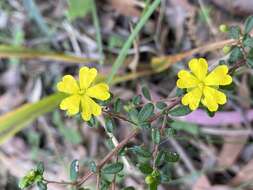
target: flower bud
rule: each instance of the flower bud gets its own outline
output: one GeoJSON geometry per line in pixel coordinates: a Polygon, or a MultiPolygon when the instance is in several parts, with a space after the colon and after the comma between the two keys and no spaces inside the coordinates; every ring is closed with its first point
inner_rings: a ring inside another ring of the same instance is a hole
{"type": "Polygon", "coordinates": [[[225,33],[229,31],[229,29],[227,25],[223,24],[222,23],[219,27],[220,32],[221,32],[225,33]]]}
{"type": "Polygon", "coordinates": [[[154,181],[154,179],[152,175],[147,175],[149,176],[146,176],[145,180],[146,184],[152,184],[154,181]]]}
{"type": "Polygon", "coordinates": [[[222,50],[224,54],[228,54],[231,50],[231,46],[225,45],[222,50]]]}

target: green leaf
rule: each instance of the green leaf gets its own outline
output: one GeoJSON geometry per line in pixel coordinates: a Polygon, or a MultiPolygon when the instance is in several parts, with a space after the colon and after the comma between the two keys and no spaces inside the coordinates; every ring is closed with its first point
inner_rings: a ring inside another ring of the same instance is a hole
{"type": "Polygon", "coordinates": [[[185,91],[184,89],[177,88],[176,91],[176,96],[180,96],[184,95],[185,91]]]}
{"type": "Polygon", "coordinates": [[[229,61],[228,59],[229,63],[234,63],[239,60],[243,58],[243,54],[240,48],[236,46],[236,47],[233,48],[230,54],[229,61]]]}
{"type": "Polygon", "coordinates": [[[246,20],[244,26],[245,26],[244,31],[246,34],[250,33],[253,28],[253,15],[251,16],[249,16],[246,20]]]}
{"type": "Polygon", "coordinates": [[[92,115],[90,120],[87,122],[88,126],[92,128],[93,127],[97,126],[98,121],[97,120],[93,115],[92,115]]]}
{"type": "Polygon", "coordinates": [[[142,147],[138,146],[135,146],[130,148],[127,150],[131,151],[136,154],[142,157],[150,158],[152,155],[148,150],[142,147]]]}
{"type": "Polygon", "coordinates": [[[161,135],[159,129],[156,128],[152,128],[151,132],[152,140],[155,144],[159,144],[161,139],[161,135]]]}
{"type": "Polygon", "coordinates": [[[153,115],[154,111],[154,105],[151,103],[147,103],[149,104],[144,105],[144,107],[142,108],[138,114],[138,121],[141,122],[146,121],[153,115]]]}
{"type": "Polygon", "coordinates": [[[38,190],[47,190],[47,184],[41,181],[37,183],[38,190]]]}
{"type": "Polygon", "coordinates": [[[189,110],[191,109],[187,106],[185,106],[181,105],[169,111],[168,114],[170,114],[172,116],[184,116],[192,112],[192,110],[189,110]]]}
{"type": "Polygon", "coordinates": [[[138,124],[139,127],[145,129],[150,129],[151,127],[151,126],[150,122],[146,121],[147,122],[142,122],[138,124]]]}
{"type": "Polygon", "coordinates": [[[168,137],[172,137],[176,136],[177,132],[175,129],[171,128],[167,128],[166,127],[165,132],[168,137]]]}
{"type": "Polygon", "coordinates": [[[229,37],[235,39],[239,39],[240,37],[241,32],[240,27],[236,26],[231,26],[229,30],[229,34],[228,32],[229,37]]]}
{"type": "Polygon", "coordinates": [[[106,117],[105,121],[105,125],[106,129],[109,133],[112,133],[115,128],[115,124],[113,120],[111,118],[107,117],[106,117]]]}
{"type": "Polygon", "coordinates": [[[162,110],[166,108],[167,106],[167,104],[163,102],[159,101],[161,102],[158,102],[156,103],[156,107],[157,109],[162,110]]]}
{"type": "Polygon", "coordinates": [[[87,14],[91,11],[92,7],[93,0],[68,0],[68,6],[67,17],[71,20],[73,20],[77,18],[86,16],[86,14],[87,14]]]}
{"type": "Polygon", "coordinates": [[[247,65],[251,68],[253,68],[253,59],[251,58],[247,58],[246,61],[247,65]]]}
{"type": "Polygon", "coordinates": [[[159,151],[155,159],[155,164],[158,168],[164,161],[165,155],[165,152],[162,150],[160,151],[159,151]]]}
{"type": "Polygon", "coordinates": [[[98,172],[97,171],[97,167],[95,161],[90,161],[92,162],[89,162],[88,166],[90,170],[94,173],[98,172]]]}
{"type": "Polygon", "coordinates": [[[243,39],[243,45],[246,47],[253,48],[253,37],[252,37],[248,35],[243,39]]]}
{"type": "Polygon", "coordinates": [[[114,112],[118,113],[121,112],[123,106],[122,102],[120,98],[117,98],[114,103],[113,110],[114,108],[114,112]]]}
{"type": "Polygon", "coordinates": [[[132,98],[132,103],[135,105],[139,105],[141,102],[141,96],[139,95],[137,95],[132,98]]]}
{"type": "Polygon", "coordinates": [[[166,152],[165,156],[165,160],[168,162],[178,162],[180,158],[179,154],[175,152],[166,152]]]}
{"type": "Polygon", "coordinates": [[[145,86],[143,86],[141,90],[142,90],[142,93],[145,98],[150,101],[151,101],[151,96],[149,91],[147,87],[145,86]]]}
{"type": "Polygon", "coordinates": [[[103,173],[106,174],[116,174],[123,170],[124,165],[122,164],[124,163],[118,162],[116,163],[114,163],[106,165],[102,170],[103,173]]]}
{"type": "Polygon", "coordinates": [[[79,172],[79,161],[78,160],[74,160],[71,162],[70,169],[70,180],[75,181],[77,180],[79,172]]]}
{"type": "Polygon", "coordinates": [[[44,171],[44,163],[43,162],[39,162],[36,167],[36,171],[41,175],[43,175],[44,171]]]}
{"type": "Polygon", "coordinates": [[[137,124],[138,122],[138,110],[134,108],[132,108],[128,113],[129,119],[133,122],[137,124]]]}
{"type": "Polygon", "coordinates": [[[153,170],[153,169],[148,162],[143,163],[138,164],[138,166],[137,166],[142,173],[146,175],[151,174],[153,170]]]}
{"type": "Polygon", "coordinates": [[[179,130],[187,132],[193,135],[198,135],[199,133],[199,128],[196,124],[180,121],[174,121],[171,123],[171,127],[176,130],[179,130]]]}
{"type": "Polygon", "coordinates": [[[18,185],[20,189],[24,189],[30,186],[35,183],[36,178],[37,174],[35,170],[31,170],[19,181],[19,185],[18,185]]]}

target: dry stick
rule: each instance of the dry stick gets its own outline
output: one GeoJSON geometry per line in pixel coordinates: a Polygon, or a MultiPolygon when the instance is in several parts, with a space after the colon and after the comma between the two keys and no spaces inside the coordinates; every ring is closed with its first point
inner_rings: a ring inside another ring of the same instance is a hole
{"type": "Polygon", "coordinates": [[[202,46],[196,48],[191,50],[176,54],[172,55],[162,56],[152,58],[155,60],[157,59],[158,60],[164,59],[162,60],[171,60],[176,63],[176,62],[181,60],[187,57],[191,56],[196,53],[204,53],[210,51],[211,51],[224,47],[226,45],[235,45],[239,43],[238,40],[232,39],[229,39],[225,40],[212,43],[202,46]]]}

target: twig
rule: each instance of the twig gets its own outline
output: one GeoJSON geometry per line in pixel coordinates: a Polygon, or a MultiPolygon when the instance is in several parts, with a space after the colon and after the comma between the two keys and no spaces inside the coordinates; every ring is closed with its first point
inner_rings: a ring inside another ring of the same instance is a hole
{"type": "MultiPolygon", "coordinates": [[[[119,143],[117,147],[115,147],[112,151],[108,153],[105,157],[97,166],[97,168],[102,168],[114,155],[116,153],[128,143],[130,139],[134,138],[138,133],[139,131],[139,129],[136,129],[132,131],[124,140],[119,143]]],[[[85,176],[84,175],[81,179],[77,184],[79,186],[81,185],[88,179],[92,176],[94,175],[94,173],[90,171],[91,172],[88,172],[85,176]]]]}
{"type": "Polygon", "coordinates": [[[96,190],[99,190],[100,180],[100,173],[97,174],[96,185],[96,190]]]}

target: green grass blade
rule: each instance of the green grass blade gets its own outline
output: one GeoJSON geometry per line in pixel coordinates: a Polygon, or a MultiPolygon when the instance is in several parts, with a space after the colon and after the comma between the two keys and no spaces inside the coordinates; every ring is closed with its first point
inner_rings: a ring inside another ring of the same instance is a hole
{"type": "Polygon", "coordinates": [[[0,58],[13,58],[32,59],[36,59],[34,58],[42,59],[58,61],[74,63],[82,63],[97,62],[97,60],[93,59],[80,57],[72,55],[68,55],[63,53],[58,53],[47,51],[45,51],[35,50],[23,47],[20,46],[20,47],[8,45],[0,45],[0,58]]]}
{"type": "Polygon", "coordinates": [[[114,77],[118,70],[122,65],[127,55],[128,51],[132,44],[134,40],[149,18],[159,5],[161,1],[162,0],[155,0],[147,9],[136,26],[133,30],[131,34],[125,43],[119,54],[112,67],[112,69],[110,74],[108,77],[107,81],[110,85],[112,82],[114,77]]]}
{"type": "Polygon", "coordinates": [[[43,99],[35,103],[30,104],[26,104],[17,109],[10,112],[1,116],[0,119],[0,144],[1,144],[11,137],[15,135],[15,134],[26,126],[35,119],[41,115],[53,110],[59,103],[63,98],[65,95],[61,93],[56,93],[43,99]]]}
{"type": "Polygon", "coordinates": [[[102,66],[104,62],[104,60],[103,46],[102,41],[101,32],[99,20],[97,12],[96,4],[95,0],[92,1],[92,5],[91,7],[93,20],[96,31],[96,39],[98,47],[100,57],[99,62],[102,66]]]}

